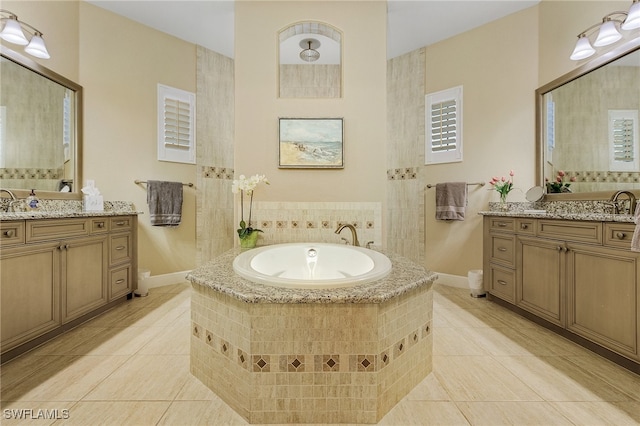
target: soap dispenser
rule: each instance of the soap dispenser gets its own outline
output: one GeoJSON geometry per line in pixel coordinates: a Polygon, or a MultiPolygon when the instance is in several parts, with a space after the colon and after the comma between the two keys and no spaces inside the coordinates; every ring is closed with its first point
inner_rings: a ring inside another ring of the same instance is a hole
{"type": "Polygon", "coordinates": [[[35,210],[39,208],[39,200],[36,195],[34,189],[32,189],[30,194],[29,195],[26,199],[26,203],[29,210],[35,210]]]}

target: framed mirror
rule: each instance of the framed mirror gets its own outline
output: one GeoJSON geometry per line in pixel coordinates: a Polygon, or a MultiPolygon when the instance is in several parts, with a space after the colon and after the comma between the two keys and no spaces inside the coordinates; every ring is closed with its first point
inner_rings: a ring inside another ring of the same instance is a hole
{"type": "Polygon", "coordinates": [[[278,32],[278,60],[279,98],[340,98],[342,94],[342,33],[337,29],[323,22],[306,21],[294,23],[278,32]]]}
{"type": "Polygon", "coordinates": [[[608,197],[618,190],[640,190],[640,147],[638,118],[640,109],[640,38],[611,51],[540,88],[536,92],[537,185],[546,187],[547,195],[558,198],[579,198],[596,199],[608,197]]]}
{"type": "Polygon", "coordinates": [[[32,60],[0,45],[0,175],[2,188],[12,190],[18,198],[25,198],[31,189],[35,189],[38,196],[51,199],[81,199],[82,115],[82,87],[32,60]]]}

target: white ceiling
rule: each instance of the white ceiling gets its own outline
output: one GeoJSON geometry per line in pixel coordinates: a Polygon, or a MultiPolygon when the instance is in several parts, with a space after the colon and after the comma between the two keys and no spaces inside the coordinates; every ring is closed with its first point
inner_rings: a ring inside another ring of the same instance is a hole
{"type": "MultiPolygon", "coordinates": [[[[541,0],[388,0],[387,5],[388,10],[387,57],[392,58],[422,47],[432,44],[537,4],[541,0]]],[[[234,2],[227,0],[194,1],[188,0],[85,0],[93,4],[179,38],[202,46],[232,58],[234,54],[234,2]]]]}

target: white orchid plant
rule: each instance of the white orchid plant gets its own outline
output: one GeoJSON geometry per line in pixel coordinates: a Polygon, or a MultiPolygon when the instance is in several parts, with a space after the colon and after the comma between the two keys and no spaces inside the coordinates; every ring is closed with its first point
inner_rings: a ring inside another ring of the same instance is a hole
{"type": "Polygon", "coordinates": [[[241,211],[241,220],[239,224],[240,228],[236,230],[240,239],[243,240],[249,236],[254,232],[263,232],[262,230],[251,227],[251,219],[253,195],[256,187],[261,183],[269,184],[269,182],[265,175],[260,175],[256,174],[247,179],[244,175],[240,175],[238,179],[234,180],[232,184],[232,192],[235,194],[240,193],[241,211]],[[244,219],[244,197],[245,193],[250,197],[249,206],[249,214],[247,223],[244,219]]]}

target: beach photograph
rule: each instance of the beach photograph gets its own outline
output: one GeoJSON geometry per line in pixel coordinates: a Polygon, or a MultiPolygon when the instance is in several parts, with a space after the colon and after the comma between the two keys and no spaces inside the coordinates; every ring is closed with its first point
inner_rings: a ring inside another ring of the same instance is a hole
{"type": "Polygon", "coordinates": [[[286,168],[343,168],[343,120],[339,118],[302,119],[298,118],[279,118],[279,167],[286,168]]]}

